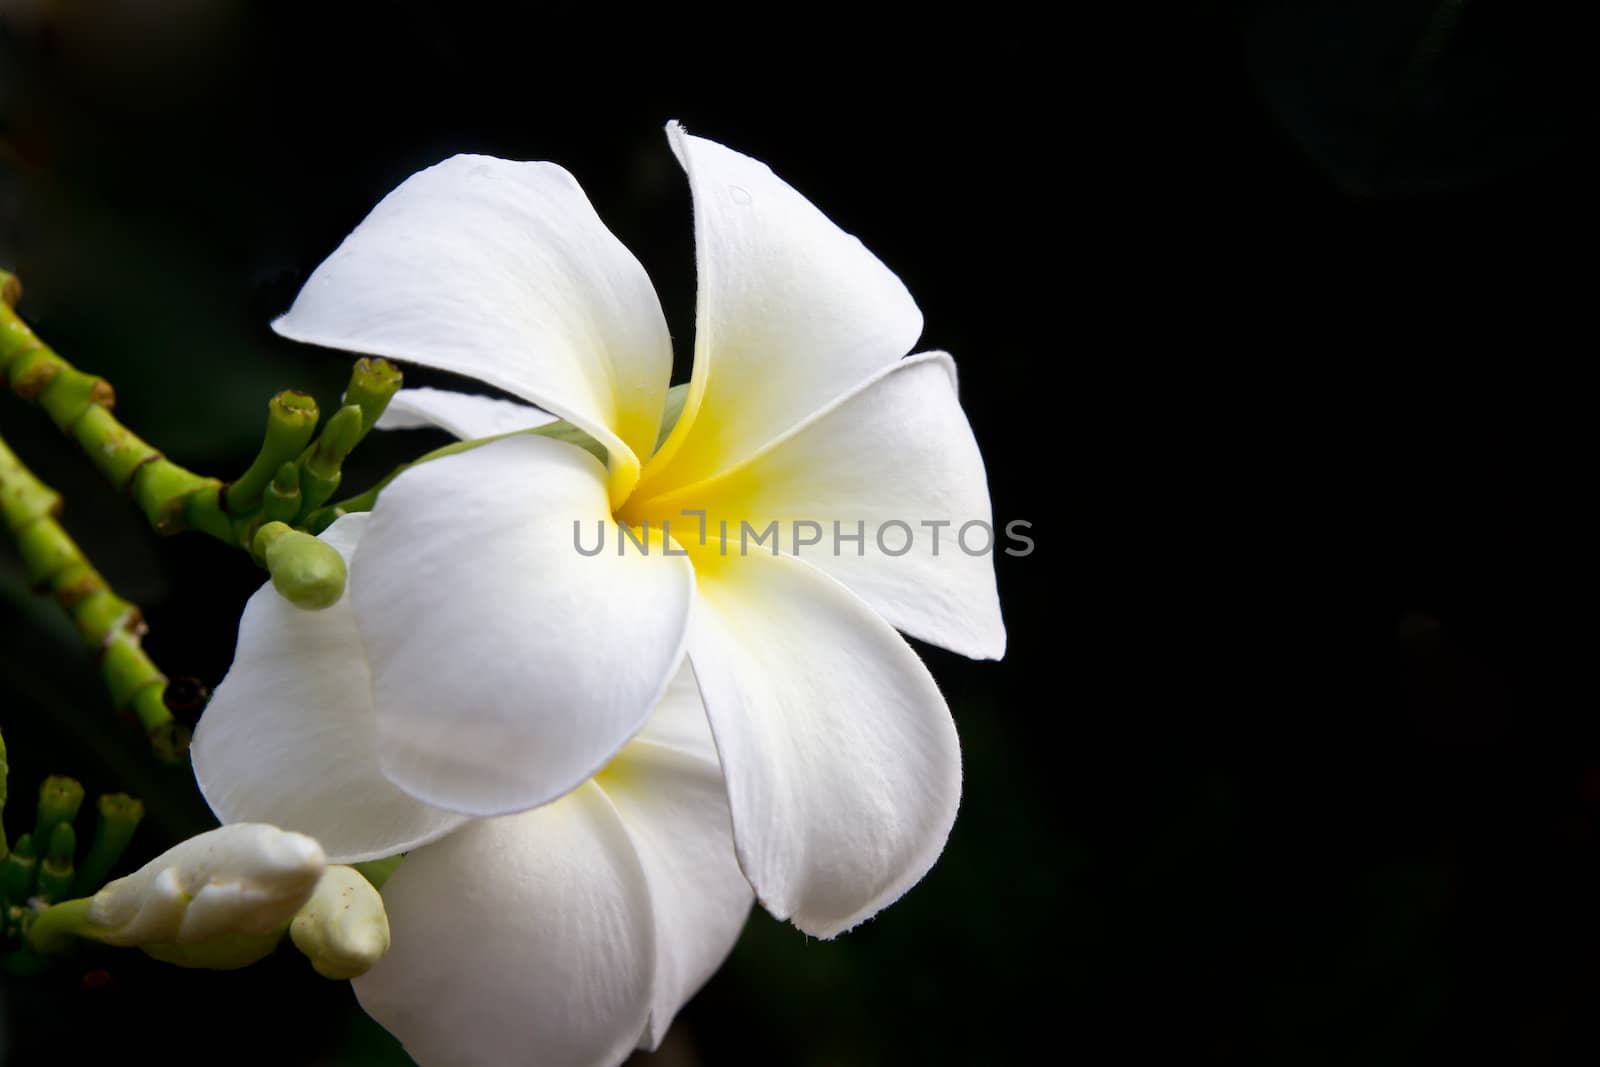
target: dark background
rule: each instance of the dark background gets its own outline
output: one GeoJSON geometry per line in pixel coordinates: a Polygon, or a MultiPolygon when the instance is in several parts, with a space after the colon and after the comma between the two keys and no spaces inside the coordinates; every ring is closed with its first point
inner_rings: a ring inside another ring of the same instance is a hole
{"type": "MultiPolygon", "coordinates": [[[[1215,1063],[1592,1062],[1596,1053],[1600,776],[1592,703],[1571,686],[1584,607],[1565,549],[1594,478],[1575,478],[1586,401],[1572,369],[1591,343],[1594,168],[1578,138],[1583,38],[1541,5],[1358,0],[1128,9],[1125,23],[1073,7],[1058,25],[915,22],[870,39],[859,25],[749,10],[716,26],[640,26],[619,9],[604,33],[478,17],[465,5],[113,5],[109,12],[5,1],[0,22],[0,261],[24,278],[23,313],[60,352],[118,385],[120,414],[177,461],[226,477],[249,462],[268,395],[290,385],[336,399],[348,359],[278,340],[267,328],[313,268],[383,194],[412,172],[457,151],[561,161],[657,282],[686,376],[695,295],[688,193],[659,131],[667,118],[766,161],[901,274],[927,316],[922,347],[951,350],[990,474],[997,520],[1031,520],[1036,554],[996,560],[1011,644],[1002,664],[975,664],[923,648],[957,715],[968,769],[961,816],[942,861],[917,889],[861,931],[816,943],[758,913],[730,961],[683,1014],[662,1063],[813,1065],[1123,1062],[1162,1051],[1215,1063]]],[[[342,985],[319,980],[291,951],[237,975],[184,973],[116,952],[4,990],[0,1031],[14,1063],[73,1062],[182,1032],[224,1062],[400,1062],[342,985]],[[110,987],[85,988],[90,966],[110,969],[110,987]]],[[[51,772],[148,799],[141,857],[205,823],[184,773],[155,772],[131,729],[111,727],[97,680],[50,603],[27,597],[10,557],[0,556],[0,721],[12,751],[12,832],[31,818],[32,785],[51,772]]],[[[152,623],[147,647],[166,670],[216,682],[229,664],[239,607],[263,577],[242,555],[198,538],[157,540],[20,401],[0,397],[7,440],[69,499],[67,526],[152,623]]],[[[402,434],[364,446],[345,477],[374,477],[431,439],[402,434]]]]}

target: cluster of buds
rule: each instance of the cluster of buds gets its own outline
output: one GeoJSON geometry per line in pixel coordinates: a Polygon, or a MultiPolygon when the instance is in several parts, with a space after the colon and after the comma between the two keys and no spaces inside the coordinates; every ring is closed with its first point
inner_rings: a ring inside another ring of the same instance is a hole
{"type": "MultiPolygon", "coordinates": [[[[123,854],[143,816],[143,804],[136,799],[122,794],[103,795],[96,802],[97,817],[88,849],[80,855],[79,839],[75,824],[85,796],[82,785],[71,777],[51,776],[40,787],[35,827],[11,844],[0,826],[0,925],[5,943],[24,939],[39,912],[54,903],[92,892],[100,887],[123,854]]],[[[0,814],[5,804],[3,742],[0,742],[0,814]]]]}
{"type": "Polygon", "coordinates": [[[370,431],[403,381],[397,367],[385,359],[363,358],[356,362],[341,405],[316,434],[319,412],[313,397],[288,389],[271,398],[262,446],[248,470],[224,489],[219,498],[223,510],[233,517],[234,537],[268,570],[278,591],[297,606],[314,611],[333,605],[343,593],[346,571],[342,558],[313,536],[343,512],[329,501],[341,483],[343,462],[370,431]]]}

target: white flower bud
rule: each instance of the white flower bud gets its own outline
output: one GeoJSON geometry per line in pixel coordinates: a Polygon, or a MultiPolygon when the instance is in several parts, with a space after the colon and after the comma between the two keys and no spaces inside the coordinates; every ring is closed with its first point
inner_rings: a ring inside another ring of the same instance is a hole
{"type": "Polygon", "coordinates": [[[314,839],[264,824],[238,823],[204,833],[175,846],[134,873],[104,886],[89,902],[85,935],[111,945],[195,944],[228,934],[266,934],[283,928],[312,893],[326,865],[323,850],[314,839]]]}
{"type": "Polygon", "coordinates": [[[381,895],[364,876],[351,867],[336,865],[327,868],[312,895],[295,917],[290,927],[292,941],[310,960],[319,974],[335,980],[351,979],[364,974],[380,960],[389,948],[391,934],[381,895]]]}

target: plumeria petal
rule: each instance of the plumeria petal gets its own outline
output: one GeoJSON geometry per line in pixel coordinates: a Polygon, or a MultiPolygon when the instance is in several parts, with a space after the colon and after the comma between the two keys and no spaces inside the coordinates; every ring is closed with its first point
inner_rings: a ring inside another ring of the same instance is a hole
{"type": "Polygon", "coordinates": [[[499,435],[544,425],[557,420],[555,416],[528,405],[493,397],[425,387],[398,391],[375,426],[382,431],[431,427],[441,429],[461,439],[472,439],[499,435]]]}
{"type": "Polygon", "coordinates": [[[620,1063],[639,1038],[650,1011],[654,942],[648,887],[623,824],[599,787],[590,782],[556,802],[522,814],[474,822],[441,841],[410,854],[382,889],[392,935],[390,953],[353,986],[364,1009],[399,1038],[419,1064],[490,1067],[535,1061],[544,1067],[592,1067],[620,1063]]]}
{"type": "Polygon", "coordinates": [[[670,342],[657,297],[641,265],[606,228],[571,175],[555,164],[458,155],[414,175],[389,194],[310,277],[288,313],[273,323],[278,333],[295,340],[414,362],[478,378],[567,419],[603,443],[610,453],[615,493],[619,500],[637,477],[639,464],[654,445],[671,368],[670,342]]]}
{"type": "Polygon", "coordinates": [[[722,557],[697,552],[699,595],[688,651],[705,703],[729,789],[737,853],[742,867],[766,909],[818,937],[831,937],[868,918],[918,881],[938,857],[953,823],[960,794],[960,753],[953,720],[934,682],[912,650],[875,612],[838,583],[805,562],[785,556],[722,557]]]}
{"type": "Polygon", "coordinates": [[[751,529],[742,542],[747,547],[776,520],[778,551],[795,554],[843,582],[899,630],[974,658],[1000,658],[1006,643],[992,563],[996,540],[983,461],[957,397],[954,366],[944,353],[929,353],[896,363],[720,477],[650,501],[629,504],[644,513],[665,517],[691,538],[702,520],[709,532],[726,526],[735,538],[747,521],[751,529]],[[700,509],[706,515],[684,516],[681,509],[700,509]]]}
{"type": "Polygon", "coordinates": [[[657,1048],[677,1012],[723,962],[737,940],[753,901],[752,891],[735,858],[727,796],[701,700],[690,670],[685,665],[639,736],[595,779],[616,807],[635,847],[649,887],[656,937],[656,964],[650,1021],[640,1047],[657,1048]]]}
{"type": "Polygon", "coordinates": [[[646,480],[683,486],[731,466],[875,372],[908,353],[922,329],[922,316],[901,281],[854,237],[846,233],[762,163],[703,138],[691,136],[671,122],[668,138],[687,174],[694,202],[698,287],[695,352],[690,394],[683,416],[646,471],[646,480]]]}
{"type": "Polygon", "coordinates": [[[524,810],[558,797],[597,772],[643,724],[681,659],[694,578],[687,559],[626,548],[610,517],[602,467],[576,446],[535,436],[515,436],[411,468],[385,488],[350,568],[350,594],[372,668],[381,765],[389,779],[425,803],[483,816],[524,810]],[[590,557],[578,550],[602,535],[606,549],[590,557]]]}
{"type": "MultiPolygon", "coordinates": [[[[347,863],[391,855],[430,842],[464,823],[466,816],[425,805],[398,789],[380,771],[377,758],[377,731],[365,654],[348,595],[323,612],[307,612],[290,605],[268,583],[251,598],[242,616],[234,664],[215,692],[195,732],[191,753],[197,782],[207,802],[222,821],[268,823],[316,837],[333,862],[347,863]]],[[[337,520],[322,536],[349,560],[370,516],[355,513],[337,520]]]]}

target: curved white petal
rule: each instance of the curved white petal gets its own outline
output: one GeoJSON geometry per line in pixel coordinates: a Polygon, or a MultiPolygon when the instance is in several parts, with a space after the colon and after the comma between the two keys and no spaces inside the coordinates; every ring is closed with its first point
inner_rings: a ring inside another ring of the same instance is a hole
{"type": "Polygon", "coordinates": [[[1002,547],[994,528],[983,460],[957,397],[954,366],[944,353],[929,353],[898,362],[722,476],[646,502],[630,502],[630,508],[676,520],[675,527],[694,537],[701,519],[682,515],[681,508],[703,509],[708,533],[726,522],[731,539],[740,537],[742,521],[752,526],[742,543],[753,552],[753,539],[776,520],[778,550],[801,558],[843,582],[902,632],[975,658],[1000,658],[1006,647],[992,557],[1002,547]]]}
{"type": "Polygon", "coordinates": [[[954,820],[960,793],[960,752],[953,720],[932,678],[907,644],[872,610],[827,575],[789,556],[720,557],[697,555],[699,591],[688,653],[701,689],[729,790],[738,858],[764,907],[810,934],[829,938],[867,919],[915,884],[938,858],[954,820]]]}
{"type": "Polygon", "coordinates": [[[686,664],[643,730],[596,779],[616,808],[632,840],[649,886],[656,938],[656,965],[650,1022],[640,1046],[652,1049],[659,1045],[678,1010],[705,983],[732,950],[750,910],[754,895],[735,858],[726,791],[697,689],[686,664]]]}
{"type": "Polygon", "coordinates": [[[922,315],[899,279],[854,237],[846,233],[762,163],[716,143],[689,135],[672,122],[667,136],[688,176],[694,202],[698,288],[695,351],[691,388],[684,414],[645,472],[647,483],[683,485],[727,469],[865,378],[908,353],[922,329],[922,315]]]}
{"type": "Polygon", "coordinates": [[[372,667],[381,766],[391,781],[427,803],[480,816],[532,808],[563,794],[598,771],[644,723],[680,661],[695,579],[687,558],[663,556],[659,538],[646,554],[621,538],[610,518],[602,467],[576,446],[536,436],[515,436],[413,467],[385,488],[350,568],[350,594],[372,667]],[[605,536],[604,551],[585,557],[599,536],[605,536]]]}
{"type": "Polygon", "coordinates": [[[458,155],[413,175],[388,195],[311,276],[289,311],[273,324],[279,333],[294,340],[405,360],[475,377],[568,419],[608,447],[618,500],[636,480],[639,463],[654,445],[671,369],[670,342],[657,297],[641,265],[603,225],[571,174],[555,164],[458,155]]]}
{"type": "Polygon", "coordinates": [[[464,440],[494,436],[532,428],[556,421],[556,417],[531,406],[494,397],[424,387],[400,390],[391,400],[374,428],[382,430],[393,430],[436,427],[464,440]]]}
{"type": "Polygon", "coordinates": [[[545,1067],[593,1067],[620,1063],[639,1038],[649,1012],[655,948],[648,889],[626,831],[610,803],[592,782],[554,803],[519,815],[474,822],[441,841],[409,855],[383,887],[392,937],[388,956],[352,984],[364,1009],[399,1039],[417,1062],[428,1067],[498,1067],[533,1062],[545,1067]]]}
{"type": "MultiPolygon", "coordinates": [[[[190,751],[198,786],[209,805],[223,823],[263,822],[316,837],[335,864],[395,855],[433,840],[463,824],[465,816],[431,807],[402,792],[379,771],[376,731],[367,663],[348,595],[324,612],[306,612],[291,605],[267,583],[249,600],[241,620],[235,660],[203,713],[190,751]]],[[[370,516],[356,513],[339,519],[321,536],[349,559],[370,516]]]]}

